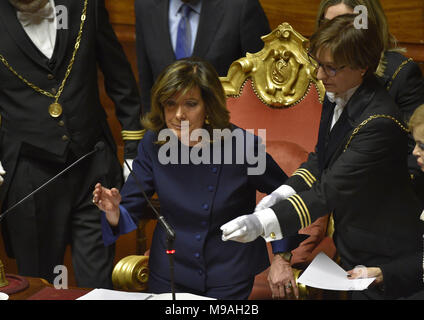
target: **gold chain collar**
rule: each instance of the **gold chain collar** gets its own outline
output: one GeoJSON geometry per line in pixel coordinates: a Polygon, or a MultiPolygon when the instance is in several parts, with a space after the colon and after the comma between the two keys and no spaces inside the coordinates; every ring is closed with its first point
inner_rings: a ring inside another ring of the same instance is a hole
{"type": "Polygon", "coordinates": [[[74,46],[74,50],[68,66],[63,79],[60,86],[55,95],[47,91],[40,88],[26,79],[15,70],[8,62],[4,57],[4,56],[0,54],[0,60],[10,71],[27,85],[37,92],[56,100],[49,106],[49,110],[50,114],[54,117],[58,117],[62,112],[62,106],[58,102],[59,99],[64,89],[67,80],[72,70],[76,55],[79,49],[86,17],[88,0],[85,0],[83,10],[81,16],[81,22],[79,32],[74,46]]]}
{"type": "Polygon", "coordinates": [[[350,144],[354,136],[358,133],[360,129],[366,125],[366,124],[374,119],[380,118],[384,118],[389,119],[396,123],[404,132],[409,133],[409,129],[402,124],[399,120],[392,116],[383,114],[375,114],[377,115],[372,115],[368,118],[361,122],[353,131],[346,145],[345,144],[344,152],[346,151],[350,144]]]}

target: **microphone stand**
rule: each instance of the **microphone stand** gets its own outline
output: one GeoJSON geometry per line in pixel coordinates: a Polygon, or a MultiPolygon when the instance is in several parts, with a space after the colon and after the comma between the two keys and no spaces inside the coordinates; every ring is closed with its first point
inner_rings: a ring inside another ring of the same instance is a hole
{"type": "Polygon", "coordinates": [[[29,194],[4,212],[0,215],[0,222],[4,219],[7,214],[20,204],[47,185],[52,181],[54,180],[65,173],[76,165],[81,161],[88,157],[94,153],[103,149],[105,147],[104,146],[103,142],[98,142],[100,143],[97,143],[94,149],[88,153],[81,157],[76,161],[53,177],[36,189],[29,194]]]}
{"type": "Polygon", "coordinates": [[[155,214],[161,227],[166,231],[167,237],[167,248],[166,253],[169,258],[170,280],[171,284],[171,288],[172,300],[176,300],[175,293],[174,265],[174,253],[175,255],[174,243],[176,236],[175,232],[172,227],[168,224],[163,216],[159,214],[159,212],[154,207],[149,198],[145,193],[143,188],[141,184],[131,168],[124,158],[124,163],[129,170],[131,175],[133,176],[143,196],[155,214]]]}

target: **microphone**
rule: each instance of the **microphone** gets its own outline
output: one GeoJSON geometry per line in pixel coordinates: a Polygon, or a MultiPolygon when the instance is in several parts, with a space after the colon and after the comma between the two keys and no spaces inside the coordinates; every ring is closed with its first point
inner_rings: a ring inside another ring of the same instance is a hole
{"type": "Polygon", "coordinates": [[[165,229],[167,236],[167,248],[166,252],[169,258],[170,268],[170,278],[171,286],[172,300],[176,300],[175,295],[174,267],[173,254],[174,256],[175,251],[173,248],[173,243],[176,237],[175,231],[173,229],[167,222],[163,216],[159,214],[159,212],[154,207],[149,198],[144,191],[142,185],[125,159],[124,158],[124,163],[129,170],[131,175],[133,176],[143,196],[155,214],[161,226],[165,229]]]}
{"type": "Polygon", "coordinates": [[[83,160],[96,152],[101,151],[105,148],[105,145],[103,141],[98,141],[100,142],[97,142],[92,151],[89,152],[84,155],[75,161],[63,170],[36,189],[19,201],[5,211],[0,215],[0,222],[5,218],[7,214],[30,197],[42,189],[50,183],[68,171],[73,167],[83,160]]]}
{"type": "Polygon", "coordinates": [[[149,198],[144,191],[142,186],[140,182],[136,176],[126,160],[124,158],[124,162],[127,168],[129,169],[130,173],[134,178],[143,196],[155,214],[158,220],[162,226],[165,230],[166,231],[168,240],[173,241],[174,241],[176,236],[175,232],[172,227],[168,224],[164,217],[158,212],[151,202],[149,198]]]}

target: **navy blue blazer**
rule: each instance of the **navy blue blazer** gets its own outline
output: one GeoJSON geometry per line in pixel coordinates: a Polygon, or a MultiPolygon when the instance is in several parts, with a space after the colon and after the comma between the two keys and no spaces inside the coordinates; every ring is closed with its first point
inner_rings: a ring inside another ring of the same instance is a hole
{"type": "MultiPolygon", "coordinates": [[[[176,232],[175,249],[175,277],[176,285],[180,284],[198,291],[204,291],[208,288],[239,283],[250,279],[270,266],[265,242],[261,237],[253,242],[244,244],[232,241],[222,242],[220,226],[240,215],[253,213],[256,203],[256,191],[270,193],[286,181],[287,176],[271,157],[266,154],[266,171],[260,175],[247,175],[249,165],[244,157],[244,164],[218,164],[160,164],[158,154],[160,145],[154,143],[158,136],[149,130],[139,145],[138,154],[133,163],[133,170],[139,182],[131,175],[122,189],[121,215],[118,234],[130,231],[132,222],[125,221],[126,211],[135,223],[142,217],[146,202],[141,193],[139,185],[141,183],[147,195],[152,196],[156,191],[159,197],[161,213],[176,232]]],[[[169,281],[169,259],[165,252],[166,248],[166,234],[162,227],[157,227],[154,232],[149,261],[150,271],[169,281]]],[[[234,163],[236,149],[233,143],[231,150],[234,163]]],[[[254,136],[254,148],[258,148],[258,138],[254,136]]],[[[248,135],[243,129],[244,138],[248,135]]],[[[225,153],[221,152],[221,161],[225,153]]],[[[148,288],[154,293],[154,288],[148,288]]],[[[177,146],[181,148],[179,141],[177,146]]]]}

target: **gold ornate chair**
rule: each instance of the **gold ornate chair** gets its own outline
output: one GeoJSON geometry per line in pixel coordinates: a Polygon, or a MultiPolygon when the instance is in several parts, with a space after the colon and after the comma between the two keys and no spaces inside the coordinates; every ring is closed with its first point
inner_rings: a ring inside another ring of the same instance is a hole
{"type": "MultiPolygon", "coordinates": [[[[227,96],[227,106],[230,111],[231,122],[240,127],[247,129],[266,129],[266,150],[289,176],[294,173],[300,164],[305,161],[309,152],[313,151],[316,144],[324,94],[324,87],[316,78],[316,71],[310,63],[307,54],[308,40],[298,33],[288,23],[283,23],[269,34],[262,37],[264,48],[256,53],[247,53],[246,56],[233,62],[226,77],[220,78],[227,96]]],[[[116,288],[131,291],[138,291],[147,289],[148,270],[147,265],[148,259],[142,255],[125,257],[116,266],[113,272],[113,281],[116,288]]],[[[301,265],[308,262],[317,254],[323,250],[330,258],[335,256],[335,248],[331,236],[331,219],[325,217],[299,232],[309,234],[319,245],[309,244],[309,252],[293,252],[294,263],[301,265]]],[[[272,299],[267,280],[268,269],[257,276],[250,299],[272,299]]],[[[311,298],[316,297],[315,293],[304,286],[300,286],[301,296],[311,298]]],[[[265,195],[257,193],[257,202],[265,195]]],[[[271,258],[272,252],[268,244],[268,250],[271,258]]],[[[296,270],[297,277],[302,270],[296,270]]],[[[139,230],[139,234],[144,234],[143,230],[139,230]]]]}

